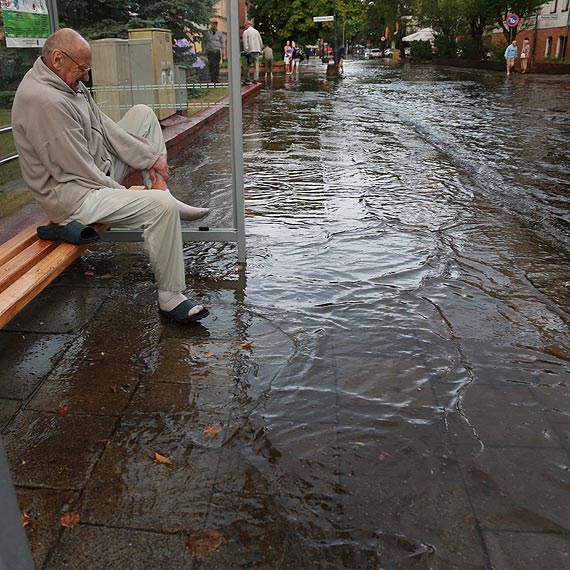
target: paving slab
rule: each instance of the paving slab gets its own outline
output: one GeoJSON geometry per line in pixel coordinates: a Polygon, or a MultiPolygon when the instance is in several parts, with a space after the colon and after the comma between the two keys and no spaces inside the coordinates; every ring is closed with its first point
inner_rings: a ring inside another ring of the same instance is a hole
{"type": "Polygon", "coordinates": [[[560,493],[565,493],[570,484],[569,456],[564,449],[520,448],[486,448],[478,453],[473,454],[473,450],[456,446],[458,454],[466,453],[462,467],[464,472],[465,484],[477,518],[482,528],[492,530],[570,533],[567,502],[560,500],[560,493]],[[540,465],[540,470],[536,470],[536,465],[540,465]]]}
{"type": "Polygon", "coordinates": [[[4,440],[14,485],[56,489],[79,489],[84,486],[104,448],[116,422],[116,418],[101,416],[85,416],[62,413],[29,412],[20,413],[4,432],[4,440]]]}
{"type": "Polygon", "coordinates": [[[72,509],[78,497],[78,492],[52,489],[35,489],[19,487],[17,491],[21,512],[25,514],[28,521],[26,531],[35,567],[41,568],[47,558],[51,548],[58,541],[63,529],[61,525],[61,514],[72,509]]]}
{"type": "Polygon", "coordinates": [[[494,570],[536,570],[540,568],[551,569],[561,569],[568,568],[570,564],[570,540],[569,535],[550,533],[514,532],[501,532],[485,531],[483,534],[487,550],[488,550],[491,564],[494,570]]]}
{"type": "Polygon", "coordinates": [[[128,568],[134,570],[147,570],[151,568],[166,568],[170,570],[192,570],[192,560],[187,547],[188,537],[182,534],[166,534],[154,532],[146,532],[129,529],[108,528],[80,524],[72,529],[65,529],[60,547],[46,566],[46,570],[82,570],[86,568],[90,570],[106,570],[118,568],[128,568]]]}
{"type": "Polygon", "coordinates": [[[203,522],[208,512],[223,435],[209,436],[203,432],[205,427],[216,421],[216,417],[201,410],[194,409],[183,413],[152,413],[144,411],[124,419],[107,446],[103,455],[91,477],[78,508],[83,520],[98,525],[117,526],[174,532],[182,529],[188,532],[203,522]],[[157,453],[172,463],[160,463],[155,459],[157,453]]]}

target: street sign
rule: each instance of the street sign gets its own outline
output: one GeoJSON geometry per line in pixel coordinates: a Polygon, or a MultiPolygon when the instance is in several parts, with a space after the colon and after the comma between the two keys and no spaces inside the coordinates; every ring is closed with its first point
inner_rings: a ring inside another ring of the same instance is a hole
{"type": "Polygon", "coordinates": [[[516,27],[519,23],[520,19],[518,15],[513,13],[508,15],[506,21],[507,26],[511,28],[512,28],[516,27]]]}
{"type": "Polygon", "coordinates": [[[381,42],[382,42],[386,41],[386,37],[384,36],[381,37],[381,42]]]}
{"type": "Polygon", "coordinates": [[[316,22],[323,22],[334,21],[334,16],[332,15],[330,16],[321,16],[313,17],[313,21],[316,22]]]}

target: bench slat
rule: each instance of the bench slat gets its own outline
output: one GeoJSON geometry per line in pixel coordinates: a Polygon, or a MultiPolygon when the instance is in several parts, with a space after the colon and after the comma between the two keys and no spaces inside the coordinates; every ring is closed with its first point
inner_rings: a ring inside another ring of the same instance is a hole
{"type": "MultiPolygon", "coordinates": [[[[77,245],[60,241],[42,240],[38,238],[36,229],[41,223],[29,227],[0,247],[0,260],[4,261],[0,269],[0,329],[8,323],[34,298],[68,267],[88,248],[94,244],[89,243],[77,245]]],[[[110,226],[104,224],[93,224],[94,229],[100,233],[104,233],[110,226]]]]}
{"type": "Polygon", "coordinates": [[[31,243],[14,257],[0,267],[0,291],[4,291],[9,286],[16,281],[27,271],[60,245],[57,241],[38,240],[31,243]]]}
{"type": "Polygon", "coordinates": [[[9,260],[17,255],[31,244],[38,241],[37,232],[37,227],[41,225],[46,225],[50,222],[44,220],[26,228],[16,235],[4,243],[0,245],[0,265],[4,265],[9,260]]]}
{"type": "Polygon", "coordinates": [[[67,267],[80,256],[89,244],[76,245],[59,242],[59,246],[20,277],[20,279],[5,289],[0,297],[0,328],[6,324],[61,273],[67,267]]]}

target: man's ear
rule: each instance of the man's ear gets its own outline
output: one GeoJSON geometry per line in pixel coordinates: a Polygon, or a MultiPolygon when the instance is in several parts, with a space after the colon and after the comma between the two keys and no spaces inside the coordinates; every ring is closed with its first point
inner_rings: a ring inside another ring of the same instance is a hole
{"type": "Polygon", "coordinates": [[[62,52],[60,50],[56,49],[55,48],[50,55],[50,60],[49,62],[54,70],[59,71],[62,69],[64,56],[62,52]]]}

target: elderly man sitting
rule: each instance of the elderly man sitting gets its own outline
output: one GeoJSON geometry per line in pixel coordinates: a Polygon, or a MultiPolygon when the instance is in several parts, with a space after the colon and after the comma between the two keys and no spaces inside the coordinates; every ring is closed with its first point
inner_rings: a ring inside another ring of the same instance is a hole
{"type": "Polygon", "coordinates": [[[133,107],[117,125],[99,110],[82,81],[88,79],[91,65],[91,49],[89,43],[73,29],[58,30],[47,39],[41,55],[24,77],[16,93],[12,111],[12,126],[23,177],[33,196],[54,224],[65,224],[74,220],[84,224],[103,223],[131,229],[143,229],[143,235],[157,283],[159,308],[174,321],[188,323],[208,316],[208,309],[191,301],[182,293],[186,289],[180,219],[197,219],[207,214],[209,209],[194,208],[175,199],[167,188],[169,173],[164,142],[159,122],[150,108],[140,105],[133,107]],[[147,190],[128,190],[120,184],[129,168],[142,169],[147,190]]]}

